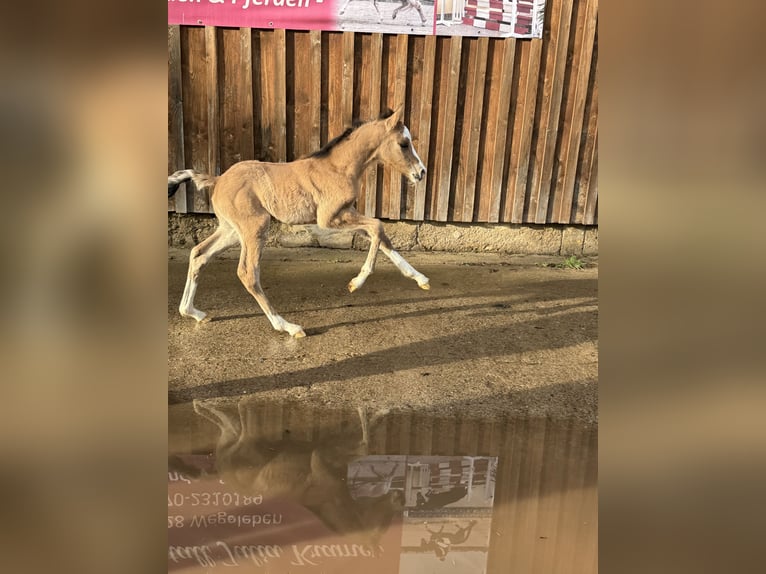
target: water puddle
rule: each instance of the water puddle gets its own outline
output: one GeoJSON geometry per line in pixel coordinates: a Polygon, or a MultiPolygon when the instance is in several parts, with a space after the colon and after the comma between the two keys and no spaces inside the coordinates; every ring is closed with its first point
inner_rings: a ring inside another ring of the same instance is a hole
{"type": "Polygon", "coordinates": [[[277,402],[249,397],[210,399],[172,405],[169,412],[168,525],[168,572],[221,572],[391,574],[572,573],[596,571],[597,501],[597,428],[579,422],[538,419],[473,419],[462,416],[436,418],[430,415],[357,408],[330,410],[303,402],[277,402]]]}

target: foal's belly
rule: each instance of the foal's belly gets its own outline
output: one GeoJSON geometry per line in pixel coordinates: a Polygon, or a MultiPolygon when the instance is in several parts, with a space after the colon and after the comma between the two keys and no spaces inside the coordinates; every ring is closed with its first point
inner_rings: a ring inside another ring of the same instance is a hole
{"type": "Polygon", "coordinates": [[[277,193],[269,202],[267,208],[273,217],[282,222],[288,224],[310,224],[316,222],[316,206],[311,196],[303,192],[295,192],[285,196],[281,196],[277,193]]]}
{"type": "Polygon", "coordinates": [[[254,182],[258,196],[263,206],[275,219],[288,224],[307,224],[316,222],[316,213],[317,207],[311,194],[302,187],[301,181],[289,168],[289,164],[270,164],[254,171],[254,182]]]}

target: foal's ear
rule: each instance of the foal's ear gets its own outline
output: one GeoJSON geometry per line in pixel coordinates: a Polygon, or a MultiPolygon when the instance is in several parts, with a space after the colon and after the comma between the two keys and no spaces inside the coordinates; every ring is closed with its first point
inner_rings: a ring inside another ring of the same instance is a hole
{"type": "Polygon", "coordinates": [[[400,105],[389,116],[385,119],[385,124],[388,131],[392,130],[401,120],[403,113],[404,106],[400,105]]]}

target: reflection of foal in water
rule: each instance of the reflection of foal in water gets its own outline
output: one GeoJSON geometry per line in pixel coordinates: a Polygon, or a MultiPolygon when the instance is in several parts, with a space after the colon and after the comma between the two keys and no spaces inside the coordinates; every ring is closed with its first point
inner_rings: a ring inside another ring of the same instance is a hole
{"type": "Polygon", "coordinates": [[[433,550],[436,556],[440,560],[445,560],[447,554],[453,545],[461,544],[467,540],[470,535],[472,529],[478,521],[472,519],[466,527],[458,527],[454,533],[444,533],[444,527],[443,523],[438,531],[432,531],[426,525],[426,531],[431,535],[428,543],[425,539],[421,539],[421,548],[433,550]]]}

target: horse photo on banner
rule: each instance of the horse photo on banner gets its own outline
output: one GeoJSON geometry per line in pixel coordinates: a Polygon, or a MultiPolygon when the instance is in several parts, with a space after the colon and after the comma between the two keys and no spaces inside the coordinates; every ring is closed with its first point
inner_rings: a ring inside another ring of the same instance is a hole
{"type": "Polygon", "coordinates": [[[168,0],[168,24],[306,30],[345,31],[399,34],[542,38],[545,0],[168,0]]]}

